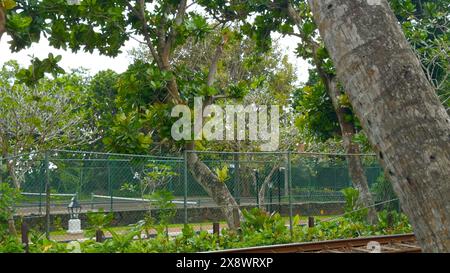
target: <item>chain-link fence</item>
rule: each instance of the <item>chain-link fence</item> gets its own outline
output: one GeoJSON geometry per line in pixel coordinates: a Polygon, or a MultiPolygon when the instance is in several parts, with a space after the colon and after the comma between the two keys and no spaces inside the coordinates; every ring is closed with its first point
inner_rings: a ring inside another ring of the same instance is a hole
{"type": "MultiPolygon", "coordinates": [[[[42,231],[54,240],[69,240],[82,238],[84,234],[67,234],[70,212],[69,205],[75,196],[81,207],[80,216],[83,230],[89,227],[85,217],[88,211],[113,213],[114,219],[111,225],[119,230],[150,216],[158,220],[166,209],[172,211],[171,222],[173,231],[177,232],[186,223],[202,228],[212,228],[213,223],[222,222],[222,227],[227,224],[226,211],[231,203],[242,211],[258,207],[270,212],[279,212],[286,220],[286,225],[292,225],[292,219],[295,214],[304,217],[312,216],[325,218],[343,213],[344,196],[341,190],[352,186],[349,171],[349,157],[358,157],[369,185],[371,189],[383,189],[383,173],[374,155],[348,155],[314,154],[282,152],[269,153],[208,152],[186,151],[183,155],[172,157],[112,154],[90,152],[53,151],[45,153],[22,155],[1,160],[1,180],[9,182],[21,191],[21,197],[15,208],[16,219],[26,220],[31,228],[42,231]],[[171,206],[167,207],[163,204],[168,200],[171,206]]],[[[377,201],[384,201],[391,197],[383,193],[375,193],[377,201]]]]}

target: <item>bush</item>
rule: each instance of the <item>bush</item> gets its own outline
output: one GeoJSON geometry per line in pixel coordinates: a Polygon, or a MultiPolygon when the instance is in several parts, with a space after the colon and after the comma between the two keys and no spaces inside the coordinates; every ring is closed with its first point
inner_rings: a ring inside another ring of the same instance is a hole
{"type": "Polygon", "coordinates": [[[345,216],[343,217],[347,218],[352,221],[357,222],[361,222],[367,220],[368,210],[369,209],[361,207],[358,201],[359,199],[359,191],[356,189],[350,187],[350,188],[343,189],[341,192],[343,193],[345,200],[345,204],[344,208],[345,212],[345,216]]]}
{"type": "MultiPolygon", "coordinates": [[[[277,213],[270,214],[262,210],[255,208],[249,211],[244,210],[241,233],[224,229],[222,231],[221,236],[209,233],[205,231],[195,232],[191,226],[187,225],[182,229],[182,233],[175,237],[169,237],[164,229],[157,229],[158,233],[154,239],[142,239],[141,235],[147,227],[141,224],[137,224],[129,228],[127,232],[121,234],[105,227],[112,234],[112,238],[100,243],[93,240],[88,240],[79,244],[79,251],[85,253],[187,253],[225,249],[299,242],[304,242],[351,238],[365,236],[382,235],[408,233],[412,231],[411,227],[405,215],[396,212],[382,211],[379,215],[379,223],[374,226],[367,225],[364,221],[355,220],[349,217],[342,217],[329,221],[319,221],[314,228],[299,225],[300,219],[297,215],[294,219],[294,225],[292,237],[284,219],[277,213]]],[[[63,253],[74,252],[73,244],[60,243],[47,240],[43,234],[32,233],[30,251],[36,253],[63,253]]],[[[0,252],[24,252],[23,248],[17,239],[9,237],[0,244],[0,252]]],[[[97,227],[106,225],[97,223],[97,227]]],[[[108,221],[100,221],[103,223],[108,221]]]]}
{"type": "Polygon", "coordinates": [[[11,187],[10,187],[8,183],[0,183],[0,244],[2,244],[4,240],[9,240],[9,236],[11,236],[9,228],[9,220],[12,219],[14,212],[13,208],[16,202],[19,198],[19,191],[11,187]]]}
{"type": "Polygon", "coordinates": [[[23,253],[24,251],[23,247],[18,238],[10,236],[5,236],[0,242],[0,253],[23,253]]]}

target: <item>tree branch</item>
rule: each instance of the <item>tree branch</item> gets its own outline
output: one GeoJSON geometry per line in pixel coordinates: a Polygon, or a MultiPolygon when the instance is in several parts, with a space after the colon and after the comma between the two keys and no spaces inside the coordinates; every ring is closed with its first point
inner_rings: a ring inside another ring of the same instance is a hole
{"type": "Polygon", "coordinates": [[[294,22],[301,34],[295,34],[295,36],[300,37],[306,45],[311,49],[312,53],[312,58],[315,65],[318,71],[320,77],[321,77],[325,84],[334,76],[326,72],[323,68],[323,62],[319,58],[317,53],[320,47],[320,44],[311,38],[304,34],[301,30],[301,25],[302,19],[297,10],[296,11],[292,4],[289,0],[287,2],[287,12],[289,16],[294,22]]]}
{"type": "Polygon", "coordinates": [[[157,63],[159,68],[162,69],[163,65],[161,59],[157,53],[155,49],[149,33],[148,30],[148,26],[147,21],[145,17],[145,0],[139,0],[139,10],[132,6],[130,2],[126,1],[127,6],[129,7],[132,12],[136,15],[141,22],[142,24],[142,33],[146,42],[146,44],[148,47],[154,59],[157,63]]]}
{"type": "MultiPolygon", "coordinates": [[[[224,35],[223,35],[220,43],[217,45],[215,53],[212,58],[209,70],[207,81],[207,86],[209,87],[213,86],[217,73],[218,67],[218,63],[223,54],[223,50],[225,45],[228,41],[228,37],[224,35]]],[[[205,107],[208,105],[212,104],[214,101],[214,97],[210,95],[205,102],[205,107]]]]}
{"type": "Polygon", "coordinates": [[[209,71],[207,81],[207,86],[210,87],[214,84],[217,73],[218,63],[220,59],[222,56],[224,47],[228,40],[227,36],[223,36],[220,43],[217,46],[209,68],[209,71]]]}
{"type": "Polygon", "coordinates": [[[178,7],[178,11],[173,25],[167,39],[167,41],[164,48],[162,58],[163,64],[167,69],[169,65],[169,61],[173,43],[177,35],[177,28],[183,23],[184,17],[187,7],[187,0],[181,0],[181,1],[178,7]]]}
{"type": "Polygon", "coordinates": [[[265,179],[262,185],[261,186],[260,191],[258,192],[260,204],[259,205],[260,209],[264,209],[265,201],[265,192],[267,187],[270,183],[273,176],[276,170],[278,170],[280,166],[279,163],[277,164],[275,164],[269,174],[265,179]]]}
{"type": "MultiPolygon", "coordinates": [[[[138,17],[142,24],[142,31],[147,45],[160,70],[165,71],[170,71],[170,64],[169,62],[170,54],[166,54],[163,52],[160,54],[156,51],[147,28],[148,26],[147,21],[145,17],[145,0],[139,0],[139,10],[132,6],[130,2],[126,2],[127,5],[136,16],[138,17]]],[[[171,97],[175,103],[184,103],[180,96],[177,83],[174,76],[168,83],[168,91],[171,97]]],[[[183,16],[186,6],[186,1],[184,1],[183,16]]],[[[167,48],[167,42],[164,46],[164,48],[167,48]]],[[[182,7],[181,3],[179,7],[182,7]]],[[[179,22],[180,25],[183,22],[179,22]]],[[[164,27],[163,25],[159,27],[164,27]]]]}

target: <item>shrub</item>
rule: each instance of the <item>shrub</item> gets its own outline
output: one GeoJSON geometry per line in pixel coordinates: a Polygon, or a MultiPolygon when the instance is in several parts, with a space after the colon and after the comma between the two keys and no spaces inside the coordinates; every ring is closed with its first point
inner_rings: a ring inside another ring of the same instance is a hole
{"type": "MultiPolygon", "coordinates": [[[[223,228],[220,236],[203,231],[197,232],[189,225],[184,226],[181,234],[175,237],[169,237],[164,229],[159,229],[155,237],[150,239],[142,239],[141,234],[146,226],[139,224],[132,226],[124,233],[120,233],[108,228],[107,224],[109,220],[107,216],[95,216],[95,228],[103,228],[111,233],[112,237],[101,243],[89,240],[80,243],[80,252],[87,253],[186,253],[266,245],[339,239],[351,238],[365,236],[407,233],[413,231],[405,215],[394,211],[383,211],[379,213],[379,224],[371,226],[358,218],[342,217],[327,221],[318,221],[315,227],[311,228],[299,225],[300,219],[297,215],[294,219],[294,223],[292,237],[284,219],[277,213],[270,214],[257,208],[248,211],[244,209],[241,233],[237,233],[223,228]]],[[[30,252],[41,253],[64,253],[73,252],[73,244],[60,243],[49,240],[42,234],[32,232],[30,252]]],[[[24,252],[23,248],[17,238],[9,237],[0,244],[0,252],[24,252]]]]}

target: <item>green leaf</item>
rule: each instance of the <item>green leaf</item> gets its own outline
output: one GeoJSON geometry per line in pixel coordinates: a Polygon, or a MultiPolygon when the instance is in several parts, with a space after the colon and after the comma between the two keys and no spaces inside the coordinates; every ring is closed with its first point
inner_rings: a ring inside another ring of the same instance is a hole
{"type": "Polygon", "coordinates": [[[33,20],[32,18],[28,16],[24,16],[19,14],[13,14],[9,16],[8,21],[10,27],[16,30],[21,30],[26,28],[30,25],[33,20]]]}
{"type": "Polygon", "coordinates": [[[215,169],[216,176],[217,176],[219,181],[223,183],[225,183],[229,178],[229,171],[228,166],[225,165],[222,169],[218,168],[215,169]]]}
{"type": "Polygon", "coordinates": [[[312,21],[308,21],[303,24],[302,30],[304,34],[304,35],[309,36],[313,34],[315,29],[315,25],[312,21]]]}
{"type": "Polygon", "coordinates": [[[2,0],[1,5],[5,10],[10,10],[16,7],[17,4],[16,3],[14,0],[2,0]]]}

